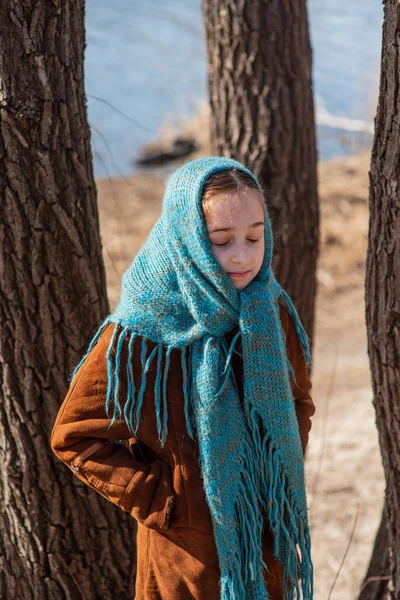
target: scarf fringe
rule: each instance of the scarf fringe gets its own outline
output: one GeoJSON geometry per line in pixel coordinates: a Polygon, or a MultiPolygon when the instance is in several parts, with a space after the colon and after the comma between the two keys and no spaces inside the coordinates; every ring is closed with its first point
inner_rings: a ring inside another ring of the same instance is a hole
{"type": "Polygon", "coordinates": [[[126,423],[132,423],[134,405],[135,389],[134,377],[133,370],[133,352],[134,342],[138,334],[132,333],[129,340],[128,347],[128,359],[126,377],[127,375],[127,400],[124,407],[124,416],[126,423]]]}
{"type": "MultiPolygon", "coordinates": [[[[116,420],[124,420],[135,438],[141,421],[144,398],[147,382],[147,374],[154,360],[156,363],[156,376],[154,390],[156,421],[158,438],[163,447],[166,442],[168,431],[168,407],[167,384],[170,362],[170,354],[174,348],[160,342],[155,345],[149,355],[148,350],[148,340],[142,336],[140,357],[141,363],[141,380],[139,390],[135,389],[133,366],[133,356],[135,339],[139,337],[138,333],[116,322],[106,353],[107,375],[108,382],[105,403],[105,409],[107,414],[111,419],[108,429],[112,427],[116,420]],[[127,339],[128,358],[126,368],[127,393],[125,398],[120,398],[120,378],[123,366],[121,362],[122,349],[127,339]],[[162,368],[162,361],[165,356],[164,370],[162,368]],[[111,416],[111,403],[113,407],[113,411],[111,416]]],[[[183,377],[184,410],[188,434],[191,438],[195,440],[196,430],[191,399],[191,360],[192,350],[190,346],[186,346],[181,349],[181,361],[183,377]]],[[[108,316],[98,330],[90,343],[86,353],[69,377],[69,385],[99,339],[102,332],[111,321],[108,316]]]]}
{"type": "Polygon", "coordinates": [[[195,437],[195,423],[192,404],[190,400],[191,396],[191,355],[192,351],[190,346],[182,349],[181,361],[183,377],[184,412],[188,434],[194,441],[195,437]]]}
{"type": "Polygon", "coordinates": [[[164,347],[163,343],[157,343],[149,354],[148,340],[142,336],[140,353],[141,369],[141,378],[139,390],[135,390],[134,375],[132,366],[135,339],[139,337],[137,332],[131,331],[117,322],[106,353],[108,376],[108,384],[106,396],[106,413],[110,418],[111,398],[113,405],[113,411],[109,428],[113,425],[115,421],[124,419],[133,436],[136,437],[141,422],[143,405],[147,382],[147,374],[153,362],[156,361],[157,371],[154,387],[155,409],[158,438],[163,447],[167,438],[168,408],[167,397],[167,381],[170,363],[170,355],[172,348],[167,347],[165,355],[165,362],[164,369],[161,368],[164,347]],[[128,350],[128,359],[126,368],[127,393],[125,398],[121,398],[120,389],[120,374],[123,367],[121,360],[122,348],[129,335],[128,350]],[[122,412],[122,403],[125,404],[122,412]]]}
{"type": "Polygon", "coordinates": [[[261,556],[263,526],[269,526],[274,536],[274,553],[282,565],[282,582],[285,600],[311,600],[313,596],[313,569],[310,551],[310,536],[308,526],[304,526],[303,516],[298,511],[291,495],[279,450],[274,447],[271,437],[267,435],[263,438],[261,454],[246,441],[242,448],[244,469],[241,475],[235,508],[238,522],[238,551],[228,557],[228,564],[224,566],[220,584],[223,600],[235,600],[242,598],[257,600],[265,600],[269,598],[265,586],[260,584],[264,579],[262,570],[268,568],[261,556]],[[261,512],[268,516],[268,523],[260,516],[261,512]],[[261,463],[262,469],[257,468],[261,463]]]}
{"type": "Polygon", "coordinates": [[[265,473],[263,491],[261,498],[266,498],[267,502],[263,504],[263,509],[267,512],[269,524],[274,537],[274,554],[281,561],[283,569],[283,576],[284,598],[288,600],[299,599],[310,600],[313,596],[313,566],[311,556],[311,547],[309,527],[304,525],[307,521],[307,515],[303,515],[297,508],[295,501],[288,483],[279,449],[274,447],[271,437],[266,434],[263,441],[263,450],[262,455],[264,459],[261,472],[265,473]],[[300,558],[299,564],[296,550],[299,550],[300,558]],[[298,574],[301,579],[301,589],[298,582],[298,574]],[[272,481],[267,481],[272,476],[272,481]]]}
{"type": "Polygon", "coordinates": [[[100,337],[103,331],[110,322],[110,314],[104,321],[101,325],[91,341],[88,347],[87,351],[82,357],[80,361],[69,376],[67,380],[69,385],[71,384],[73,379],[80,368],[87,358],[100,337]]]}
{"type": "Polygon", "coordinates": [[[224,376],[222,384],[215,397],[217,398],[221,396],[231,376],[235,386],[237,393],[240,393],[237,384],[236,379],[233,372],[231,360],[234,350],[237,354],[242,355],[235,349],[235,345],[237,341],[241,336],[241,331],[239,330],[235,335],[232,340],[229,349],[226,341],[224,337],[221,337],[219,341],[220,342],[220,346],[225,356],[226,361],[222,374],[224,376]]]}

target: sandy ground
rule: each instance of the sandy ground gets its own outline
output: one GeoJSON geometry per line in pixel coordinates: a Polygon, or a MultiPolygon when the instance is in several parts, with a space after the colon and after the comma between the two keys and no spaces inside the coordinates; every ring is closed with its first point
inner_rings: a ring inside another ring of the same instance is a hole
{"type": "Polygon", "coordinates": [[[368,179],[369,155],[363,155],[321,164],[319,169],[322,243],[319,265],[319,291],[317,301],[313,389],[313,397],[317,407],[306,463],[315,570],[316,599],[326,599],[349,542],[355,524],[355,531],[345,562],[331,596],[331,600],[348,600],[356,598],[368,564],[383,505],[384,481],[374,414],[367,347],[364,301],[364,285],[368,224],[368,179]]]}
{"type": "MultiPolygon", "coordinates": [[[[318,270],[319,289],[317,301],[313,385],[313,398],[317,408],[310,437],[306,465],[315,575],[316,600],[352,600],[356,598],[368,564],[383,505],[384,482],[374,415],[366,339],[364,308],[364,283],[368,220],[368,181],[369,155],[366,154],[319,164],[319,186],[321,206],[321,251],[318,270]],[[330,590],[349,542],[355,523],[355,532],[344,564],[331,595],[330,590]]],[[[164,180],[161,171],[131,177],[98,181],[101,231],[111,307],[118,301],[121,275],[140,247],[160,212],[164,180]]]]}

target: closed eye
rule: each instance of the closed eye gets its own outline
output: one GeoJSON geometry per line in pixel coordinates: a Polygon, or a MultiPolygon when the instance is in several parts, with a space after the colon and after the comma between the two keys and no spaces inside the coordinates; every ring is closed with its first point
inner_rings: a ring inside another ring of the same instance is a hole
{"type": "MultiPolygon", "coordinates": [[[[214,245],[217,246],[224,246],[228,244],[229,242],[228,240],[227,242],[221,243],[217,243],[213,242],[214,245]]],[[[252,244],[257,242],[260,241],[261,238],[257,238],[259,239],[248,239],[249,242],[252,243],[252,244]]]]}

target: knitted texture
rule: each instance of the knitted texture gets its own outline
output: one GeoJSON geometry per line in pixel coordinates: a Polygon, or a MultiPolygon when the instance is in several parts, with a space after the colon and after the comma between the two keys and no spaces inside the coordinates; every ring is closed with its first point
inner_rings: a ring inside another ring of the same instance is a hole
{"type": "Polygon", "coordinates": [[[301,599],[311,600],[313,596],[313,580],[302,449],[290,382],[293,372],[287,356],[285,340],[280,320],[278,299],[284,302],[292,318],[308,364],[310,360],[308,339],[290,298],[278,284],[271,270],[273,242],[268,213],[265,225],[265,255],[259,274],[244,288],[238,291],[213,255],[201,207],[201,195],[205,182],[215,172],[236,167],[256,179],[244,166],[234,160],[218,157],[208,157],[186,163],[169,178],[165,191],[162,213],[133,262],[123,275],[120,301],[115,311],[107,317],[94,337],[85,355],[74,371],[73,377],[110,321],[116,324],[107,354],[109,379],[106,401],[107,414],[113,405],[112,422],[124,418],[134,435],[138,431],[148,368],[154,363],[157,370],[155,386],[155,416],[160,442],[165,443],[168,431],[167,382],[170,351],[176,348],[181,349],[183,378],[184,407],[188,432],[198,443],[205,494],[212,518],[221,574],[220,583],[220,600],[267,600],[268,596],[264,583],[262,549],[262,532],[267,517],[274,536],[274,554],[282,562],[285,600],[301,599]],[[136,336],[141,336],[142,383],[135,391],[132,370],[133,344],[136,336]],[[240,336],[243,364],[243,389],[241,398],[231,366],[231,358],[240,336]],[[128,342],[127,396],[122,403],[119,395],[119,377],[121,350],[124,342],[128,342]],[[224,336],[238,324],[239,330],[228,347],[224,336]],[[150,355],[147,351],[147,339],[157,344],[150,355]]]}

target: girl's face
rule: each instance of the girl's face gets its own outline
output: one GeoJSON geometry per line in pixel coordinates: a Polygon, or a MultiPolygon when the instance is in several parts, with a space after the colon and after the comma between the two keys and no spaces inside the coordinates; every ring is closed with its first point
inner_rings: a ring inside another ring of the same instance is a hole
{"type": "Polygon", "coordinates": [[[215,203],[209,206],[205,219],[207,229],[213,252],[221,267],[229,276],[236,289],[242,289],[252,281],[262,266],[265,246],[264,239],[264,222],[265,217],[261,193],[255,190],[248,190],[236,192],[217,192],[214,197],[215,203]]]}

